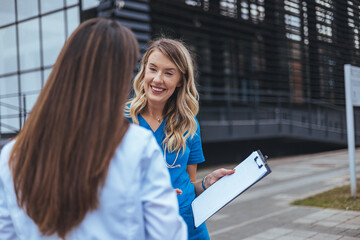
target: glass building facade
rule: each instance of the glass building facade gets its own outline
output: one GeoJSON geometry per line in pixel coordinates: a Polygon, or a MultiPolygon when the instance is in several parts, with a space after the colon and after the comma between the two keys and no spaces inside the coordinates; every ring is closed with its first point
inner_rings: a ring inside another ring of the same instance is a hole
{"type": "MultiPolygon", "coordinates": [[[[360,19],[360,0],[175,0],[171,1],[161,0],[150,0],[152,37],[164,34],[183,39],[195,53],[199,72],[200,108],[199,119],[202,129],[204,142],[217,142],[277,138],[327,142],[346,145],[345,97],[344,84],[344,64],[360,65],[359,33],[360,19]]],[[[356,139],[360,144],[360,110],[355,108],[356,139]]]]}
{"type": "Polygon", "coordinates": [[[5,0],[1,2],[0,15],[0,47],[1,51],[0,62],[0,133],[3,135],[16,133],[22,126],[50,72],[53,65],[65,41],[76,27],[79,25],[81,17],[89,9],[96,7],[100,2],[96,0],[59,0],[55,1],[41,0],[5,0]]]}

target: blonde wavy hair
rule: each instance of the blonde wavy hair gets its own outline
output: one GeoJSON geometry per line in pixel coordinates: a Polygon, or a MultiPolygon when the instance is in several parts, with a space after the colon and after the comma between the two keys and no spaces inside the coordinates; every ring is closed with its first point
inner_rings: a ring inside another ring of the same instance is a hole
{"type": "Polygon", "coordinates": [[[165,106],[163,114],[164,113],[166,125],[164,130],[166,135],[163,144],[168,149],[170,153],[175,152],[179,153],[181,149],[185,150],[186,146],[186,140],[195,135],[197,128],[197,123],[195,119],[199,109],[199,95],[196,87],[194,74],[195,68],[193,58],[183,42],[177,40],[165,38],[161,38],[152,42],[142,58],[140,69],[134,80],[133,86],[135,94],[135,97],[129,100],[125,109],[125,116],[132,119],[133,123],[139,124],[138,117],[146,108],[147,104],[147,96],[145,95],[144,84],[144,80],[145,72],[149,57],[154,50],[158,50],[170,59],[177,67],[181,74],[181,86],[176,88],[175,92],[173,94],[168,100],[165,106]]]}

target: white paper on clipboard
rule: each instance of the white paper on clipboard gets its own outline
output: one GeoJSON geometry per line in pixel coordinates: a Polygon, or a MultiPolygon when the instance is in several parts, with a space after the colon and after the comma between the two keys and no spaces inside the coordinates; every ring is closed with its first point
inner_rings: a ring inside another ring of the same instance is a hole
{"type": "Polygon", "coordinates": [[[222,208],[253,185],[271,172],[271,170],[267,164],[266,160],[259,150],[254,152],[238,165],[235,168],[236,170],[234,174],[226,176],[220,179],[202,193],[191,202],[194,218],[195,227],[197,227],[222,208]]]}

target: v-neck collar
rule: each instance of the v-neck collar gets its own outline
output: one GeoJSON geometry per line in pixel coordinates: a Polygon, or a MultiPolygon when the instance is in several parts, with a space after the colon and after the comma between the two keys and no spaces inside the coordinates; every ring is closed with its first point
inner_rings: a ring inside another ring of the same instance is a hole
{"type": "Polygon", "coordinates": [[[157,134],[162,128],[163,130],[163,125],[165,122],[165,116],[164,118],[156,130],[154,132],[153,130],[149,124],[141,114],[139,114],[139,118],[140,116],[143,122],[144,120],[145,126],[146,128],[150,130],[155,134],[157,134]]]}

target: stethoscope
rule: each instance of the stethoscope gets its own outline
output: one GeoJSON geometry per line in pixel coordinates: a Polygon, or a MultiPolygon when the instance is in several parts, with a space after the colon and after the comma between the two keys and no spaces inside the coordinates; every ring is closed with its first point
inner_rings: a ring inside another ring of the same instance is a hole
{"type": "Polygon", "coordinates": [[[174,161],[171,165],[167,163],[166,158],[167,146],[165,142],[164,147],[164,152],[163,157],[167,167],[168,168],[172,169],[173,168],[179,168],[182,166],[179,164],[175,165],[176,161],[177,161],[178,155],[180,151],[180,150],[177,152],[176,157],[174,161]]]}

